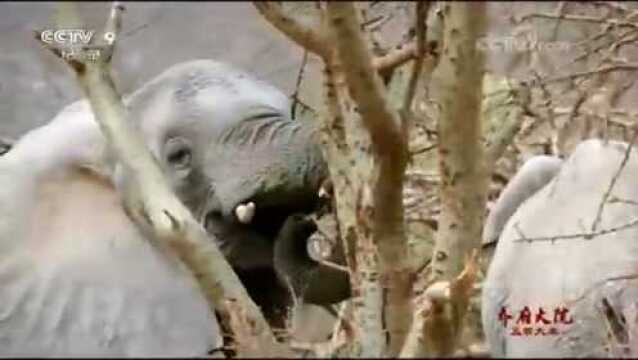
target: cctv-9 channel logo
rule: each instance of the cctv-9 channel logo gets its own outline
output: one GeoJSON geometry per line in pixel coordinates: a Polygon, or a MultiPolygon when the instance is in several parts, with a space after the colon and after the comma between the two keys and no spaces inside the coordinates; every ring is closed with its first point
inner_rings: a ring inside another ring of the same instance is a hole
{"type": "MultiPolygon", "coordinates": [[[[95,31],[91,30],[77,29],[55,29],[57,30],[48,29],[40,32],[40,38],[43,42],[51,45],[55,45],[63,47],[68,47],[80,45],[89,45],[95,34],[95,31]]],[[[115,41],[116,35],[112,32],[107,32],[102,36],[105,43],[110,45],[115,41]]]]}

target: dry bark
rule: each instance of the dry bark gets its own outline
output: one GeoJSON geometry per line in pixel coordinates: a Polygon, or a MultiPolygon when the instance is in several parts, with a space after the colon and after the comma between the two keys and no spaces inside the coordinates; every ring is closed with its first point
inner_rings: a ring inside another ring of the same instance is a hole
{"type": "MultiPolygon", "coordinates": [[[[74,70],[79,84],[89,100],[96,119],[110,147],[123,167],[125,181],[123,198],[127,212],[138,225],[150,231],[156,240],[169,244],[193,273],[212,308],[219,311],[230,324],[236,336],[240,335],[239,344],[257,344],[260,356],[285,356],[286,352],[277,343],[271,329],[259,309],[250,298],[239,279],[209,236],[172,191],[154,158],[133,126],[127,122],[127,113],[110,75],[110,64],[116,42],[109,43],[91,44],[100,48],[100,56],[94,61],[88,60],[66,59],[67,64],[74,70]]],[[[123,6],[115,2],[112,7],[104,32],[95,38],[103,39],[103,33],[110,32],[119,35],[123,6]]],[[[240,349],[238,354],[257,355],[252,349],[240,349]]],[[[52,47],[47,48],[60,57],[62,52],[52,47]]]]}
{"type": "Polygon", "coordinates": [[[371,262],[369,270],[380,273],[384,295],[382,313],[385,317],[385,327],[389,335],[388,353],[393,355],[398,353],[403,343],[412,317],[410,300],[411,290],[410,274],[406,259],[408,254],[404,227],[402,194],[404,173],[407,161],[407,151],[406,134],[397,112],[388,105],[381,79],[376,75],[372,57],[362,35],[354,4],[345,2],[335,2],[327,4],[327,10],[334,34],[338,57],[342,64],[350,95],[356,104],[363,126],[370,135],[374,165],[371,178],[366,179],[357,204],[359,208],[358,219],[360,230],[364,232],[358,240],[369,242],[378,249],[378,261],[372,252],[368,258],[371,262]],[[365,234],[371,238],[364,240],[365,234]]]}
{"type": "Polygon", "coordinates": [[[299,45],[321,57],[324,63],[324,76],[325,106],[320,117],[323,149],[334,185],[339,229],[351,275],[356,338],[355,355],[374,357],[399,354],[412,318],[411,295],[411,282],[403,216],[402,187],[407,158],[406,132],[395,109],[388,104],[385,90],[378,73],[402,63],[414,57],[416,47],[409,45],[382,58],[374,58],[362,34],[355,4],[350,2],[330,2],[320,12],[319,28],[312,29],[286,14],[281,5],[270,3],[254,4],[269,22],[299,45]]]}
{"type": "MultiPolygon", "coordinates": [[[[483,72],[483,61],[481,52],[477,50],[476,42],[484,27],[485,15],[485,4],[477,2],[461,2],[457,3],[444,3],[443,8],[444,23],[443,46],[438,71],[434,73],[434,97],[442,109],[438,125],[439,147],[439,169],[441,177],[440,199],[441,207],[432,265],[432,281],[450,281],[460,274],[464,266],[463,262],[480,244],[488,181],[482,140],[480,115],[483,72]]],[[[428,335],[436,345],[433,350],[440,349],[434,355],[451,355],[448,351],[454,348],[461,330],[463,317],[468,300],[464,295],[455,296],[451,295],[452,310],[444,319],[453,333],[446,339],[436,339],[433,332],[428,335]],[[442,344],[441,341],[452,341],[451,345],[442,344]]]]}

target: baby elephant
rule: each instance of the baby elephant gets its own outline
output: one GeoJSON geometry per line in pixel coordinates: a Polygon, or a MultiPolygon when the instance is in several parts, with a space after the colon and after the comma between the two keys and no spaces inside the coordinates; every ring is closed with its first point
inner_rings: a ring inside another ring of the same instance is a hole
{"type": "MultiPolygon", "coordinates": [[[[217,322],[191,274],[168,249],[149,240],[126,215],[120,203],[124,172],[109,150],[86,101],[79,101],[67,107],[48,124],[27,133],[0,159],[0,320],[0,356],[199,356],[222,344],[217,322]]],[[[312,226],[291,214],[311,212],[316,203],[318,190],[327,173],[316,138],[316,125],[290,119],[288,98],[276,89],[227,64],[206,60],[198,60],[173,66],[124,99],[132,123],[145,142],[177,195],[203,224],[237,271],[250,273],[242,279],[254,297],[265,296],[267,300],[279,305],[289,298],[268,298],[276,287],[289,289],[281,283],[290,280],[296,293],[311,302],[331,301],[348,295],[338,284],[348,284],[341,273],[337,284],[317,282],[319,278],[333,279],[333,272],[310,260],[302,249],[312,226]],[[260,281],[258,274],[266,274],[270,281],[260,281]]]]}

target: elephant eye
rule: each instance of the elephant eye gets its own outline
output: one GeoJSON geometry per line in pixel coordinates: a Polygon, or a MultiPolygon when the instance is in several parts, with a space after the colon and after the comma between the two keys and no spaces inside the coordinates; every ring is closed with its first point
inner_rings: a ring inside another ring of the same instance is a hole
{"type": "Polygon", "coordinates": [[[192,152],[190,146],[186,141],[179,139],[174,139],[167,144],[166,161],[174,168],[181,170],[190,167],[192,160],[192,152]]]}

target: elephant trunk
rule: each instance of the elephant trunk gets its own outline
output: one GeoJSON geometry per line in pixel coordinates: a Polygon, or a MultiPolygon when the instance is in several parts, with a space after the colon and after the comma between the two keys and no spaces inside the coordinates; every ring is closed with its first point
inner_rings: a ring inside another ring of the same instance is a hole
{"type": "Polygon", "coordinates": [[[224,131],[211,154],[215,156],[209,163],[213,164],[209,172],[214,180],[215,190],[219,197],[223,214],[226,219],[234,219],[246,224],[250,223],[266,234],[276,236],[287,216],[294,213],[309,213],[316,209],[319,199],[318,193],[322,183],[328,176],[328,168],[321,151],[316,123],[312,119],[304,120],[293,120],[273,112],[254,117],[224,131]],[[248,205],[254,208],[254,216],[249,216],[245,222],[238,213],[248,205]]]}
{"type": "Polygon", "coordinates": [[[285,222],[275,242],[274,257],[274,266],[278,277],[285,287],[291,287],[294,292],[293,296],[302,298],[304,302],[313,304],[322,305],[340,302],[350,297],[350,288],[349,273],[345,271],[324,265],[310,258],[307,251],[307,239],[317,228],[315,222],[305,219],[302,215],[296,214],[290,216],[285,222]]]}

